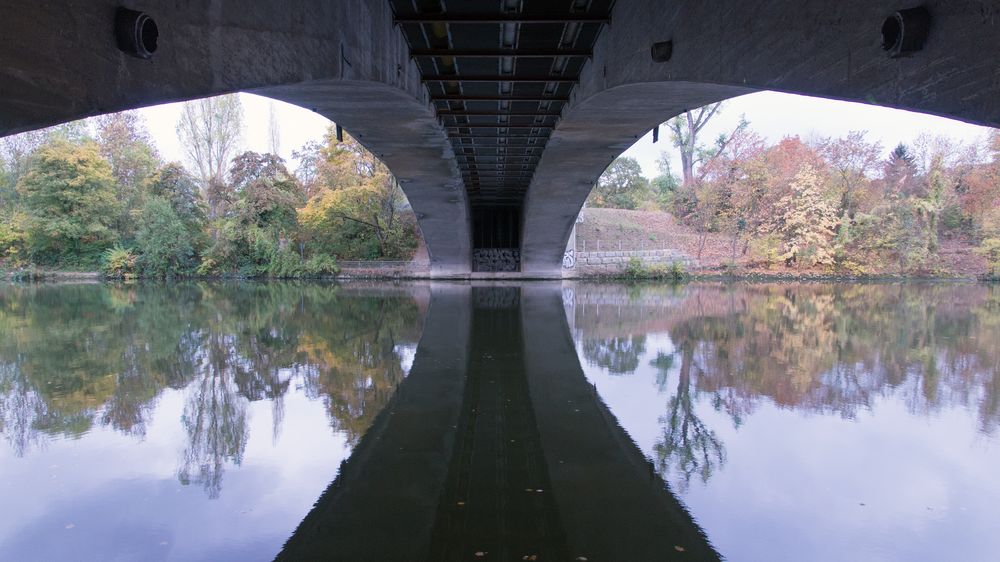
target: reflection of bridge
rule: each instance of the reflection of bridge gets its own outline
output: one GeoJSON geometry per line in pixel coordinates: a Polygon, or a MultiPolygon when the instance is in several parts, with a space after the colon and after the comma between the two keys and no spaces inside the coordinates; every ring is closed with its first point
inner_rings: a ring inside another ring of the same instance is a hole
{"type": "Polygon", "coordinates": [[[583,376],[567,327],[560,288],[554,285],[496,287],[434,286],[424,331],[411,373],[287,544],[279,559],[390,560],[525,560],[618,560],[719,559],[700,530],[603,405],[583,376]]]}
{"type": "MultiPolygon", "coordinates": [[[[534,276],[557,275],[573,220],[596,179],[610,161],[650,128],[686,109],[757,90],[772,89],[917,110],[992,125],[1000,124],[1000,65],[993,45],[1000,43],[1000,7],[990,2],[928,0],[923,11],[888,0],[733,2],[618,0],[520,2],[359,0],[319,3],[308,0],[193,0],[173,4],[143,0],[127,2],[131,8],[147,9],[159,28],[152,61],[128,56],[116,48],[116,0],[8,0],[0,26],[5,43],[0,59],[0,133],[9,133],[105,112],[247,89],[309,108],[340,122],[389,166],[401,182],[418,217],[436,275],[467,274],[476,263],[515,268],[534,276]]],[[[145,26],[145,39],[152,39],[152,26],[145,26]]]]}

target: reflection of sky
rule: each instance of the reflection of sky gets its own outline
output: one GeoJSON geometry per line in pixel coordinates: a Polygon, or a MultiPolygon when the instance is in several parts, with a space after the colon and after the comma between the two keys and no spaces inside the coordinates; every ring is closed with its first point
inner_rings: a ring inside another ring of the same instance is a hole
{"type": "Polygon", "coordinates": [[[0,449],[0,560],[271,560],[335,475],[339,464],[350,453],[343,435],[332,432],[322,401],[308,401],[297,379],[286,394],[281,432],[272,441],[272,403],[265,400],[249,404],[249,439],[241,467],[226,465],[221,496],[211,501],[200,484],[181,485],[176,476],[187,440],[180,418],[184,407],[184,391],[166,390],[159,399],[145,438],[129,437],[102,426],[79,439],[52,440],[19,459],[8,446],[0,449]]]}
{"type": "Polygon", "coordinates": [[[400,359],[400,366],[405,376],[408,376],[416,355],[416,349],[418,347],[414,344],[398,344],[394,347],[394,351],[400,359]]]}
{"type": "MultiPolygon", "coordinates": [[[[905,402],[905,389],[874,399],[872,410],[862,409],[853,421],[838,415],[779,408],[763,399],[737,430],[727,414],[713,410],[709,394],[699,397],[696,414],[718,435],[726,448],[726,462],[704,485],[696,476],[681,497],[716,547],[730,560],[834,560],[838,561],[899,560],[995,560],[1000,548],[1000,518],[995,515],[1000,496],[1000,443],[978,431],[977,413],[962,406],[945,406],[929,415],[911,414],[905,402]]],[[[679,360],[673,365],[663,394],[657,391],[657,369],[649,364],[661,352],[669,355],[674,347],[665,334],[649,334],[637,371],[631,375],[615,375],[586,361],[577,343],[583,369],[619,421],[646,454],[652,457],[669,399],[676,390],[679,360]]],[[[675,490],[684,489],[672,481],[675,490]]]]}

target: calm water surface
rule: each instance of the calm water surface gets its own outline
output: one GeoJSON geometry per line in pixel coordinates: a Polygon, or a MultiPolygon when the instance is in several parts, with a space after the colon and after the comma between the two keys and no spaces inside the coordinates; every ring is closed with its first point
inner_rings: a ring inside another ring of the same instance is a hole
{"type": "Polygon", "coordinates": [[[256,560],[313,558],[354,559],[350,549],[392,542],[389,531],[419,542],[412,559],[561,560],[586,556],[590,560],[995,560],[1000,549],[1000,441],[1000,288],[969,284],[849,285],[817,284],[692,284],[676,287],[569,284],[516,286],[246,284],[2,286],[0,292],[0,560],[256,560]]]}

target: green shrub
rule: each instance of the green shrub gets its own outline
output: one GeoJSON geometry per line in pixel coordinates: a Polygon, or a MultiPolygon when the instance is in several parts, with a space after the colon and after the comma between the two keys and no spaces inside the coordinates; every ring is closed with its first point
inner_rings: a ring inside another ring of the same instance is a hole
{"type": "Polygon", "coordinates": [[[261,270],[262,275],[273,278],[298,278],[303,276],[305,272],[303,261],[300,256],[296,253],[287,249],[278,249],[269,255],[266,263],[262,265],[261,270]]]}
{"type": "Polygon", "coordinates": [[[945,206],[940,212],[940,227],[943,232],[949,234],[971,234],[972,218],[968,217],[959,204],[951,204],[945,206]]]}
{"type": "Polygon", "coordinates": [[[218,262],[210,256],[205,256],[196,269],[196,274],[200,276],[211,276],[220,274],[221,272],[218,262]]]}
{"type": "Polygon", "coordinates": [[[101,273],[107,277],[119,279],[135,277],[137,272],[137,267],[138,257],[131,251],[120,246],[116,246],[106,250],[102,256],[101,265],[101,273]]]}
{"type": "Polygon", "coordinates": [[[684,278],[686,276],[686,272],[682,263],[680,262],[671,262],[671,263],[668,269],[668,274],[670,278],[679,280],[684,278]]]}
{"type": "Polygon", "coordinates": [[[333,257],[325,254],[313,256],[306,261],[304,267],[304,275],[310,277],[320,277],[336,275],[340,270],[333,257]]]}
{"type": "Polygon", "coordinates": [[[636,257],[631,257],[627,263],[623,273],[626,278],[641,278],[645,276],[646,272],[646,266],[640,258],[636,257]]]}
{"type": "Polygon", "coordinates": [[[162,277],[188,272],[192,265],[193,251],[188,229],[165,198],[153,197],[144,205],[141,216],[141,225],[136,236],[136,244],[140,254],[139,265],[145,276],[162,277]]]}
{"type": "Polygon", "coordinates": [[[1000,239],[996,238],[987,238],[982,243],[979,248],[976,249],[976,253],[985,257],[989,268],[987,279],[1000,280],[1000,239]]]}
{"type": "Polygon", "coordinates": [[[647,265],[639,257],[633,257],[629,259],[623,272],[623,277],[630,280],[658,280],[679,281],[685,278],[687,274],[681,262],[672,262],[668,265],[657,264],[653,265],[647,265]]]}

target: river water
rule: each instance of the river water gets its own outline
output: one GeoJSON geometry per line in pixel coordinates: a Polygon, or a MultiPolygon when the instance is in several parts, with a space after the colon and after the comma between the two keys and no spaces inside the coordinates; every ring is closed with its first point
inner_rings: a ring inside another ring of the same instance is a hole
{"type": "Polygon", "coordinates": [[[194,283],[117,285],[6,285],[0,293],[0,560],[624,560],[996,560],[1000,549],[1000,288],[973,284],[685,284],[680,286],[534,283],[497,285],[421,284],[194,283]]]}

